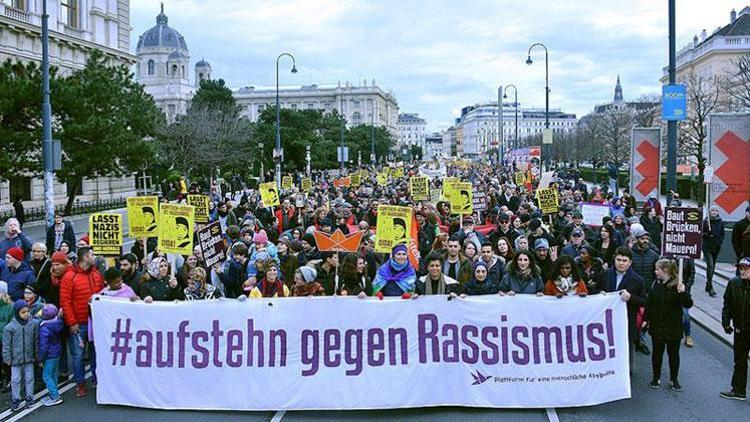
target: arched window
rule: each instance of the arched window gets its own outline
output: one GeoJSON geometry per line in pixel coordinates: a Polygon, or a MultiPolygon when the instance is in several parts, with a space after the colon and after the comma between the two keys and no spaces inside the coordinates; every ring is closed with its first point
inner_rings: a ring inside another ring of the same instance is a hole
{"type": "Polygon", "coordinates": [[[199,81],[202,81],[204,79],[204,75],[203,73],[199,73],[199,81]]]}
{"type": "Polygon", "coordinates": [[[172,65],[171,75],[174,76],[177,74],[177,69],[178,69],[177,65],[172,65]]]}
{"type": "Polygon", "coordinates": [[[147,65],[148,69],[148,75],[153,75],[155,71],[155,64],[153,60],[149,60],[147,65]]]}
{"type": "Polygon", "coordinates": [[[182,78],[183,77],[184,79],[185,75],[185,68],[183,64],[181,67],[182,78]]]}
{"type": "Polygon", "coordinates": [[[352,123],[355,125],[357,125],[361,123],[361,115],[359,112],[355,112],[352,116],[352,123]]]}

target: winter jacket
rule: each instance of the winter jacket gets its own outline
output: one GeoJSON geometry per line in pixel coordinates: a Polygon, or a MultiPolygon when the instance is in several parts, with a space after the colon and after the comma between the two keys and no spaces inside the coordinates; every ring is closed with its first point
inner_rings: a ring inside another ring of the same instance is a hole
{"type": "Polygon", "coordinates": [[[7,303],[4,301],[0,300],[0,332],[1,334],[5,327],[13,318],[14,312],[13,307],[13,303],[7,303]]]}
{"type": "Polygon", "coordinates": [[[586,266],[580,256],[575,258],[575,262],[581,275],[583,281],[587,289],[590,294],[598,293],[598,283],[604,271],[603,266],[603,261],[597,257],[592,257],[591,266],[586,266]]]}
{"type": "Polygon", "coordinates": [[[169,282],[169,276],[161,278],[150,278],[141,285],[140,296],[143,300],[150,295],[154,301],[168,301],[180,299],[182,292],[178,283],[174,288],[170,287],[169,282]]]}
{"type": "Polygon", "coordinates": [[[15,269],[8,267],[8,271],[9,277],[7,281],[8,285],[8,293],[13,301],[23,298],[24,291],[26,286],[35,284],[36,280],[32,269],[27,262],[21,262],[21,264],[15,269]]]}
{"type": "Polygon", "coordinates": [[[630,341],[635,341],[637,334],[637,316],[639,308],[645,305],[646,301],[646,290],[644,286],[643,278],[634,271],[631,266],[624,275],[618,287],[617,277],[615,268],[614,266],[607,269],[602,275],[599,281],[596,291],[601,292],[615,292],[621,290],[627,290],[631,296],[627,304],[629,335],[630,341]]]}
{"type": "Polygon", "coordinates": [[[717,254],[719,253],[725,237],[725,228],[723,220],[719,217],[715,219],[710,219],[710,231],[709,228],[709,219],[708,217],[703,220],[702,248],[703,252],[717,254]]]}
{"type": "Polygon", "coordinates": [[[744,234],[750,224],[750,220],[746,217],[734,224],[732,232],[732,243],[735,254],[738,260],[743,257],[750,255],[750,251],[746,250],[747,240],[745,234],[744,234]]]}
{"type": "Polygon", "coordinates": [[[728,282],[724,297],[724,302],[722,312],[722,324],[725,328],[731,326],[738,330],[750,330],[750,280],[744,280],[737,276],[728,282]]]}
{"type": "Polygon", "coordinates": [[[76,263],[71,266],[61,279],[60,288],[60,304],[63,311],[63,317],[65,322],[69,327],[78,324],[87,324],[90,312],[89,303],[91,296],[101,291],[104,287],[103,277],[99,271],[94,267],[84,270],[76,263]]]}
{"type": "Polygon", "coordinates": [[[492,280],[488,277],[484,280],[480,281],[473,277],[472,280],[465,284],[462,289],[462,293],[471,296],[494,294],[497,294],[500,290],[500,286],[498,281],[492,280]]]}
{"type": "Polygon", "coordinates": [[[39,361],[44,361],[47,359],[60,357],[62,352],[62,340],[61,336],[64,328],[64,324],[62,319],[55,317],[54,319],[41,321],[39,325],[38,356],[39,361]]]}
{"type": "MultiPolygon", "coordinates": [[[[441,279],[440,283],[445,283],[444,294],[456,293],[457,294],[461,293],[461,289],[460,285],[457,280],[447,276],[441,274],[441,279]]],[[[426,283],[432,283],[431,279],[429,274],[418,278],[415,284],[415,289],[416,293],[422,295],[426,295],[426,283]]],[[[437,290],[433,289],[433,294],[437,294],[437,290]]]]}
{"type": "MultiPolygon", "coordinates": [[[[75,251],[76,245],[76,238],[73,226],[71,222],[63,220],[64,230],[63,228],[62,240],[68,244],[71,250],[71,251],[75,251]]],[[[50,254],[58,249],[55,246],[55,224],[53,224],[47,228],[46,233],[46,247],[50,254]]]]}
{"type": "Polygon", "coordinates": [[[504,276],[500,284],[500,290],[507,293],[507,292],[512,291],[517,294],[533,294],[542,293],[544,290],[545,284],[540,275],[540,270],[537,266],[532,267],[532,271],[531,275],[528,279],[524,279],[518,274],[518,270],[513,261],[507,265],[507,272],[504,276]]]}
{"type": "Polygon", "coordinates": [[[647,291],[649,290],[654,280],[655,275],[654,274],[655,264],[659,259],[659,255],[654,248],[649,247],[642,251],[637,245],[635,245],[631,248],[632,256],[632,262],[631,269],[637,273],[643,280],[647,291]]]}
{"type": "Polygon", "coordinates": [[[651,218],[646,215],[642,215],[639,220],[645,231],[649,233],[651,240],[656,247],[660,250],[662,231],[663,227],[661,222],[657,216],[651,218]]]}
{"type": "Polygon", "coordinates": [[[12,238],[4,237],[0,242],[0,256],[4,259],[6,255],[8,250],[14,247],[20,247],[24,252],[25,256],[24,261],[28,263],[31,258],[31,250],[33,242],[30,237],[23,233],[19,233],[16,237],[12,238]]]}
{"type": "Polygon", "coordinates": [[[36,362],[36,357],[38,333],[38,321],[30,320],[25,324],[22,325],[16,318],[13,318],[5,327],[3,331],[2,352],[3,362],[8,365],[18,365],[36,362]]]}
{"type": "Polygon", "coordinates": [[[676,287],[676,279],[671,282],[655,282],[647,299],[644,316],[644,320],[649,321],[649,333],[654,338],[665,340],[680,340],[683,336],[683,308],[689,308],[693,306],[693,301],[687,288],[684,293],[678,293],[676,287]]]}
{"type": "MultiPolygon", "coordinates": [[[[249,262],[249,259],[246,259],[244,264],[239,263],[235,258],[227,259],[228,266],[226,271],[222,272],[221,277],[224,288],[225,297],[230,298],[236,298],[244,294],[243,288],[243,284],[247,279],[246,275],[249,262]]],[[[142,283],[141,293],[144,285],[142,283]]],[[[145,297],[142,293],[140,297],[145,297]]]]}

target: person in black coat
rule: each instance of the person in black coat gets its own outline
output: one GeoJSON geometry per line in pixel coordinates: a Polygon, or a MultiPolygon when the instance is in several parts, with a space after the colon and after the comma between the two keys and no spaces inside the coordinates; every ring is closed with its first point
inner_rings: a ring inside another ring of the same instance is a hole
{"type": "Polygon", "coordinates": [[[729,281],[723,298],[722,319],[722,325],[726,333],[734,335],[733,349],[734,355],[734,369],[731,384],[731,391],[719,393],[723,398],[739,400],[746,400],[746,392],[748,365],[748,354],[750,350],[750,256],[746,256],[739,261],[738,266],[739,275],[729,281]]]}
{"type": "Polygon", "coordinates": [[[51,252],[58,250],[60,244],[64,241],[68,243],[72,249],[72,251],[75,251],[76,237],[72,223],[70,221],[64,220],[62,213],[58,211],[54,216],[54,223],[47,228],[46,233],[46,242],[47,250],[51,252]]]}
{"type": "Polygon", "coordinates": [[[711,297],[715,297],[716,295],[712,282],[719,253],[725,237],[725,230],[724,223],[720,216],[718,207],[712,206],[709,212],[709,216],[704,219],[703,223],[702,246],[703,257],[706,263],[706,283],[705,290],[711,297]]]}
{"type": "Polygon", "coordinates": [[[679,351],[681,340],[683,336],[683,308],[689,308],[693,306],[693,301],[687,288],[683,282],[678,279],[678,266],[674,261],[667,259],[660,259],[655,266],[656,279],[647,300],[644,316],[644,320],[648,322],[653,347],[652,362],[653,376],[649,386],[656,389],[660,386],[661,369],[665,347],[668,354],[670,371],[670,388],[675,391],[681,391],[681,386],[678,380],[679,367],[680,363],[679,351]]]}
{"type": "Polygon", "coordinates": [[[622,246],[617,248],[615,255],[615,260],[614,265],[604,272],[598,283],[597,290],[601,292],[620,292],[621,299],[627,302],[628,326],[630,349],[630,360],[631,374],[634,360],[635,345],[638,338],[637,316],[640,307],[644,306],[646,302],[646,293],[643,278],[633,271],[631,267],[632,261],[632,252],[627,248],[622,246]]]}

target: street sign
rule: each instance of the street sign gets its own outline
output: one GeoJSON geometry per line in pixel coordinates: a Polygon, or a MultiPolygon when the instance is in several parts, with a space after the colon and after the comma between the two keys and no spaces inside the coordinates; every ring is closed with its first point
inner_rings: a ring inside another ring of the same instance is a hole
{"type": "Polygon", "coordinates": [[[543,131],[543,138],[542,140],[543,144],[553,144],[553,129],[549,128],[545,128],[543,131]]]}
{"type": "Polygon", "coordinates": [[[337,147],[337,161],[340,162],[346,162],[349,160],[348,155],[348,151],[349,151],[348,147],[339,147],[341,146],[337,147]]]}
{"type": "Polygon", "coordinates": [[[687,116],[687,98],[685,85],[679,84],[672,84],[662,86],[662,116],[663,120],[672,121],[684,120],[687,116]]]}
{"type": "Polygon", "coordinates": [[[669,258],[682,258],[699,259],[701,256],[702,244],[702,210],[699,208],[677,207],[667,207],[665,211],[663,238],[662,244],[663,250],[662,255],[669,258]]]}

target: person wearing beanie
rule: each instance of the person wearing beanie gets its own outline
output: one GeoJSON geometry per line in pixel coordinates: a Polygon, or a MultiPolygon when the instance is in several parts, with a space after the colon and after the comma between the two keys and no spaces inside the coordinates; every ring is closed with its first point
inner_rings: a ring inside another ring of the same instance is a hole
{"type": "Polygon", "coordinates": [[[379,268],[373,281],[373,295],[386,296],[401,296],[414,293],[415,289],[416,273],[414,269],[408,261],[408,253],[406,245],[400,244],[393,247],[390,259],[379,268]]]}
{"type": "MultiPolygon", "coordinates": [[[[8,293],[8,286],[7,282],[0,280],[0,333],[2,333],[5,327],[13,318],[14,314],[13,303],[8,293]]],[[[4,364],[0,364],[0,392],[4,393],[10,391],[10,367],[4,364]]],[[[0,334],[0,344],[2,337],[0,334]]]]}
{"type": "Polygon", "coordinates": [[[27,262],[24,261],[25,255],[24,251],[19,247],[11,247],[6,253],[5,257],[7,269],[7,278],[9,293],[12,300],[18,300],[23,298],[23,293],[26,286],[35,284],[36,280],[32,269],[27,262]]]}
{"type": "Polygon", "coordinates": [[[46,302],[43,298],[39,296],[34,285],[28,285],[24,290],[24,296],[23,298],[29,306],[31,317],[38,320],[41,319],[41,313],[42,309],[46,302]]]}
{"type": "Polygon", "coordinates": [[[47,407],[56,405],[62,402],[57,385],[58,377],[58,367],[59,361],[62,355],[62,335],[64,328],[64,324],[61,318],[58,317],[58,308],[52,303],[44,305],[41,311],[41,322],[39,326],[38,358],[43,364],[42,378],[49,392],[48,396],[42,399],[42,403],[47,407]]]}
{"type": "Polygon", "coordinates": [[[266,259],[261,267],[263,271],[264,277],[250,290],[249,297],[252,298],[265,298],[288,297],[290,294],[289,288],[283,283],[279,277],[279,268],[277,263],[272,259],[266,259]]]}
{"type": "Polygon", "coordinates": [[[21,401],[21,383],[24,381],[26,397],[26,408],[30,408],[33,404],[34,384],[34,366],[36,362],[38,331],[38,322],[32,320],[27,303],[20,298],[14,302],[13,308],[15,317],[5,326],[3,331],[2,352],[3,362],[11,367],[11,394],[12,404],[11,409],[14,411],[19,409],[21,401]]]}

